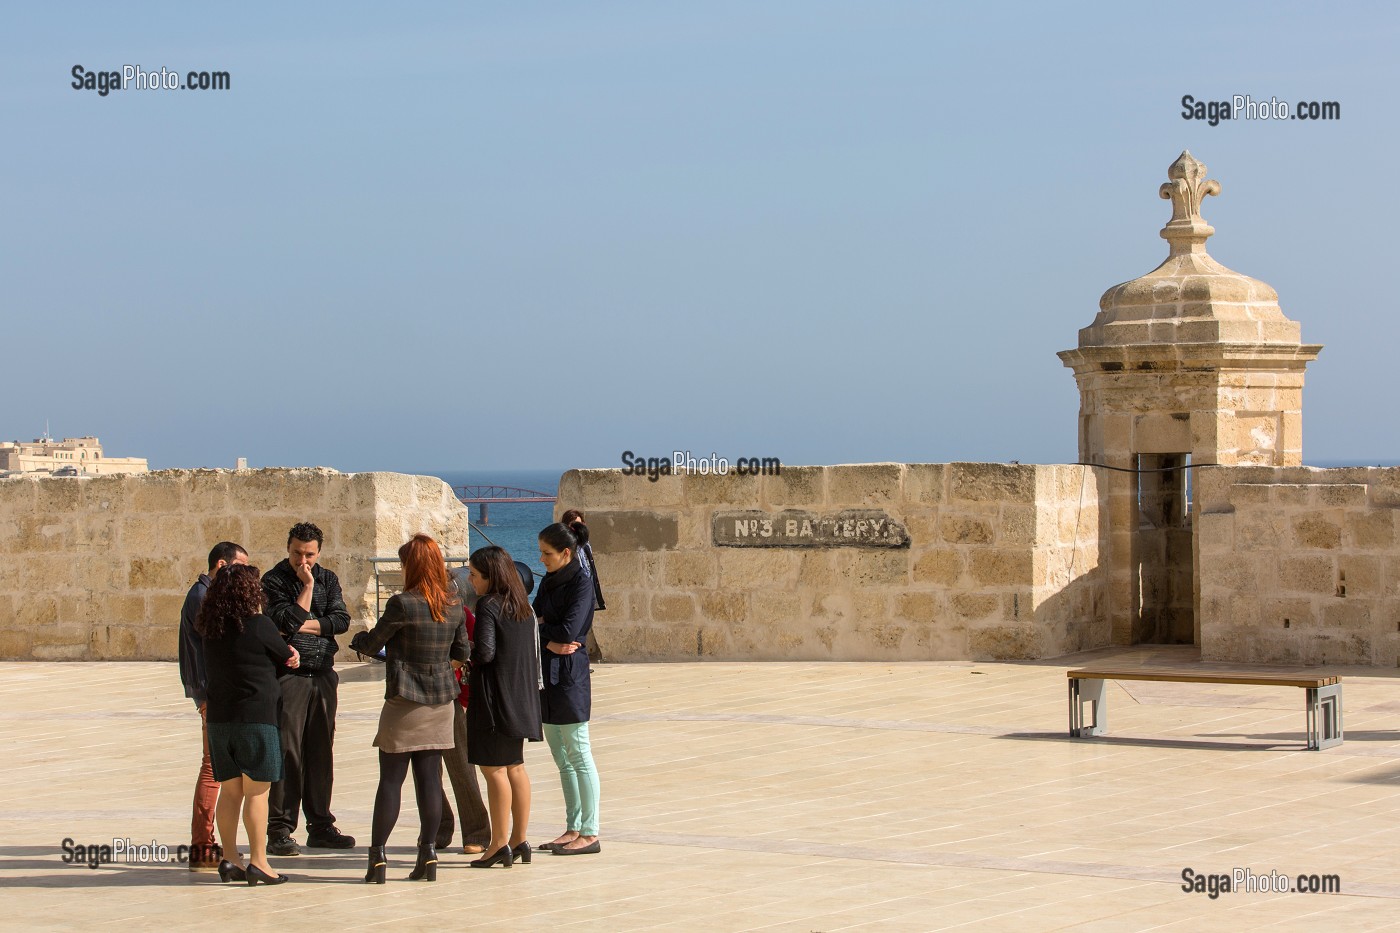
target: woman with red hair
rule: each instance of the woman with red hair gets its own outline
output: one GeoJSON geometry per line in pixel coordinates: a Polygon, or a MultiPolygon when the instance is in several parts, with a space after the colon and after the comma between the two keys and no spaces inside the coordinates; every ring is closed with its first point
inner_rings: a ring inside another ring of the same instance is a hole
{"type": "Polygon", "coordinates": [[[452,670],[468,660],[468,644],[463,613],[438,544],[427,534],[416,534],[398,550],[404,577],[404,590],[386,601],[384,612],[373,629],[357,633],[350,646],[366,656],[386,648],[386,691],[375,744],[379,749],[380,779],[375,800],[366,882],[385,883],[387,865],[384,849],[399,815],[403,782],[411,766],[420,821],[418,858],[409,880],[436,880],[437,856],[433,845],[441,818],[442,793],[441,776],[443,750],[454,746],[452,705],[459,691],[452,670]]]}

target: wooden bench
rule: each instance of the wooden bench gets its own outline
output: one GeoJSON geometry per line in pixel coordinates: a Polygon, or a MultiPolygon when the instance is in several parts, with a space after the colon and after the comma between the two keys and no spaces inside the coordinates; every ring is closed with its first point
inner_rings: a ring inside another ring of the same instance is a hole
{"type": "Polygon", "coordinates": [[[1069,732],[1073,739],[1106,733],[1106,681],[1145,681],[1299,687],[1306,691],[1305,705],[1307,744],[1308,750],[1319,750],[1343,743],[1342,686],[1340,676],[1229,670],[1178,669],[1159,667],[1106,667],[1068,671],[1069,697],[1069,732]],[[1090,706],[1091,715],[1086,721],[1085,706],[1090,706]]]}

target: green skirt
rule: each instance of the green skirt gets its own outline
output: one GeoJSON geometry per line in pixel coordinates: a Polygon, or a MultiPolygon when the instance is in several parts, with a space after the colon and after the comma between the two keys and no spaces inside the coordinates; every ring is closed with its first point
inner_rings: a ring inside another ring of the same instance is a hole
{"type": "Polygon", "coordinates": [[[211,761],[214,779],[223,782],[245,775],[252,780],[271,783],[281,780],[283,773],[283,754],[278,726],[261,723],[222,723],[208,722],[208,731],[211,761]]]}

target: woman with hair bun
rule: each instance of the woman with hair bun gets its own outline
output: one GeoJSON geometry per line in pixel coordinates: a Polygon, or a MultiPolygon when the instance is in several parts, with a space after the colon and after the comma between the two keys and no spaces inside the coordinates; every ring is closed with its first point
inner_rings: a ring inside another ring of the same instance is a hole
{"type": "Polygon", "coordinates": [[[454,747],[453,705],[459,690],[452,670],[468,660],[468,646],[462,609],[438,544],[427,534],[416,534],[397,551],[404,573],[404,590],[386,601],[384,612],[373,629],[356,634],[350,647],[367,656],[386,648],[386,680],[385,699],[374,744],[379,748],[380,777],[374,805],[366,883],[385,883],[387,867],[385,848],[400,811],[403,782],[411,766],[420,822],[418,858],[408,880],[436,881],[437,858],[434,843],[440,822],[443,797],[441,778],[443,750],[454,747]]]}
{"type": "Polygon", "coordinates": [[[576,520],[572,526],[554,522],[539,533],[540,558],[547,572],[534,603],[535,614],[540,618],[541,665],[543,680],[541,703],[544,735],[559,770],[566,811],[566,830],[557,839],[542,846],[561,856],[599,853],[599,781],[590,746],[591,686],[589,660],[582,647],[592,626],[596,601],[592,575],[587,571],[581,549],[589,537],[586,525],[576,520]]]}
{"type": "Polygon", "coordinates": [[[300,654],[288,645],[271,619],[262,614],[266,601],[258,567],[236,564],[225,567],[216,575],[201,606],[194,626],[202,639],[207,675],[207,717],[209,748],[214,779],[221,784],[215,817],[224,857],[217,868],[222,881],[246,881],[247,885],[284,883],[290,876],[275,872],[268,863],[266,849],[270,784],[282,779],[283,761],[278,712],[280,693],[276,674],[279,666],[298,667],[300,654]],[[236,849],[240,810],[248,838],[249,857],[246,864],[236,849]]]}
{"type": "MultiPolygon", "coordinates": [[[[586,568],[591,575],[595,599],[595,611],[604,611],[606,607],[596,563],[591,546],[588,542],[585,515],[577,509],[569,509],[564,512],[560,522],[575,531],[576,537],[580,537],[580,553],[586,564],[586,568]],[[576,525],[584,526],[581,530],[576,525]]],[[[590,629],[589,655],[593,654],[594,645],[592,639],[593,634],[590,629]]]]}
{"type": "MultiPolygon", "coordinates": [[[[580,548],[585,567],[591,576],[595,599],[595,611],[604,611],[606,607],[596,563],[591,546],[587,540],[586,523],[585,514],[576,509],[568,509],[562,515],[561,522],[573,529],[576,523],[585,526],[580,548]]],[[[585,642],[585,647],[590,660],[601,664],[605,659],[595,631],[590,629],[585,642]]]]}

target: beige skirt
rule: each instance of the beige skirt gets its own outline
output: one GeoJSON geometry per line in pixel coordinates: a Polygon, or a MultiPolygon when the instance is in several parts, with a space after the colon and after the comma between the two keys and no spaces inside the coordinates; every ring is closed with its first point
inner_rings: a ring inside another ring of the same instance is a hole
{"type": "Polygon", "coordinates": [[[424,705],[398,697],[385,701],[380,717],[378,730],[372,745],[388,753],[402,753],[434,749],[454,748],[454,725],[452,705],[454,701],[432,706],[424,705]]]}

